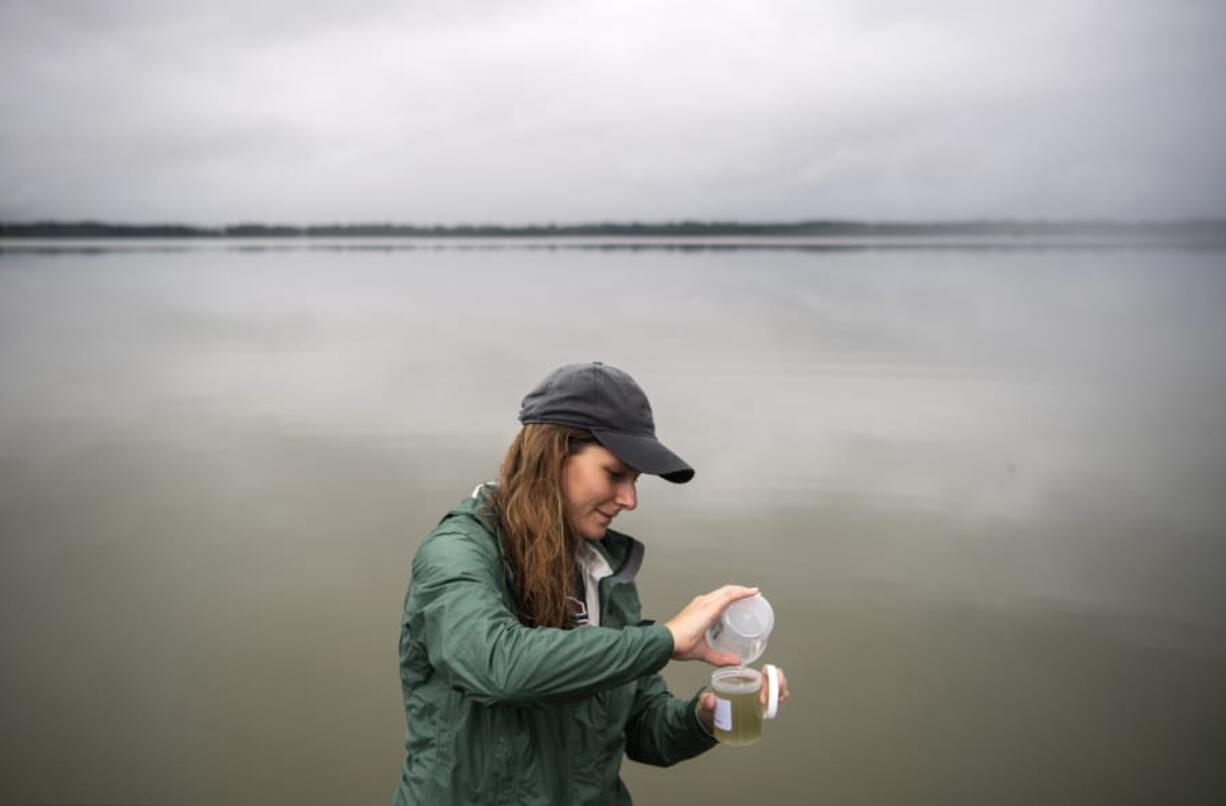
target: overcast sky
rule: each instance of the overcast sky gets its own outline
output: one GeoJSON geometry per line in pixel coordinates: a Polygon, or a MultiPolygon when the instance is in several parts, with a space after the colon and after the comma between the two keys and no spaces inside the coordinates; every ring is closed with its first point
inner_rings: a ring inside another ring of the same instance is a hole
{"type": "Polygon", "coordinates": [[[1226,3],[1221,0],[651,0],[464,0],[343,3],[0,0],[0,219],[24,220],[47,217],[196,223],[378,221],[420,223],[707,219],[1050,217],[1156,218],[1226,214],[1226,3]]]}

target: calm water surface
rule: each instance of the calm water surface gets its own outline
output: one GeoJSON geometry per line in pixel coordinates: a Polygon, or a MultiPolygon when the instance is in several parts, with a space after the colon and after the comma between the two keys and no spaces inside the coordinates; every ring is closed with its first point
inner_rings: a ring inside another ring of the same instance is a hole
{"type": "MultiPolygon", "coordinates": [[[[777,628],[765,658],[787,669],[795,695],[756,747],[720,749],[668,771],[625,763],[626,778],[639,803],[1028,804],[1213,803],[1226,788],[1226,250],[1212,248],[922,246],[912,248],[706,249],[490,248],[490,244],[113,243],[50,249],[8,244],[0,256],[0,802],[384,803],[400,766],[403,721],[396,665],[398,619],[411,552],[445,509],[494,472],[523,392],[558,363],[597,359],[629,369],[651,394],[661,435],[699,470],[690,486],[643,480],[639,508],[618,522],[649,545],[640,589],[647,613],[665,619],[696,594],[729,581],[760,585],[776,607],[777,628]]],[[[710,670],[676,663],[665,672],[676,693],[690,695],[710,670]]]]}

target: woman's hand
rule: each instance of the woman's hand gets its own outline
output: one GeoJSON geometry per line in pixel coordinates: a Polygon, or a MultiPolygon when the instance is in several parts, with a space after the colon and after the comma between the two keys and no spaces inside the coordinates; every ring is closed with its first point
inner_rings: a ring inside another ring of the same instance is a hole
{"type": "Polygon", "coordinates": [[[674,645],[673,660],[701,660],[716,666],[738,665],[742,662],[736,655],[715,651],[706,641],[705,633],[708,627],[713,624],[726,607],[734,601],[754,595],[759,592],[757,588],[734,585],[726,585],[712,592],[699,596],[665,624],[672,634],[674,645]]]}
{"type": "MultiPolygon", "coordinates": [[[[716,703],[716,695],[709,691],[704,691],[699,698],[698,707],[698,717],[710,732],[714,733],[714,711],[716,703]]],[[[787,681],[782,668],[776,667],[778,675],[779,691],[779,703],[781,704],[790,696],[787,681]]],[[[768,684],[764,677],[763,684],[760,694],[760,705],[764,713],[768,703],[768,684]]]]}

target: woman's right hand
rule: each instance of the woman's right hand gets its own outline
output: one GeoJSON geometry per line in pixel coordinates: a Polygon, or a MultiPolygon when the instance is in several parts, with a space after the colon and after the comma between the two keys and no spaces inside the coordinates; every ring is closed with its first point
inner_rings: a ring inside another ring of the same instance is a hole
{"type": "Polygon", "coordinates": [[[714,591],[697,597],[680,612],[664,624],[672,634],[674,645],[673,660],[700,660],[716,666],[738,665],[741,661],[736,655],[715,651],[708,643],[705,636],[707,628],[716,621],[724,609],[732,602],[755,595],[759,592],[758,588],[733,585],[726,585],[714,591]]]}

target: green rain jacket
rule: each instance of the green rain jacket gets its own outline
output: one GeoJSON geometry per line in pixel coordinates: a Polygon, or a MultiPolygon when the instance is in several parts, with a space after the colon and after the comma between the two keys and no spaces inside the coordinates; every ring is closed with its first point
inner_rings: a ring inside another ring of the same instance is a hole
{"type": "Polygon", "coordinates": [[[618,775],[623,754],[643,763],[666,766],[706,751],[716,743],[697,717],[697,696],[687,701],[672,697],[658,672],[670,659],[674,644],[667,628],[642,619],[634,579],[643,558],[643,545],[611,529],[597,546],[615,573],[599,581],[601,625],[568,629],[530,628],[520,622],[497,530],[483,512],[488,496],[484,487],[448,513],[421,546],[413,560],[400,637],[400,671],[407,722],[406,759],[392,804],[630,804],[632,798],[618,775]]]}

